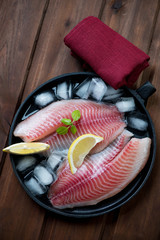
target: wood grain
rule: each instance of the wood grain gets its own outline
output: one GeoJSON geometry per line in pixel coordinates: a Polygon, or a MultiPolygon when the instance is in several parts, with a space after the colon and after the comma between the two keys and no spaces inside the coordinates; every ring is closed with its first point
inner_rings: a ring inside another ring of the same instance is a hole
{"type": "MultiPolygon", "coordinates": [[[[128,40],[146,53],[148,53],[151,40],[153,35],[153,31],[156,19],[157,18],[158,0],[153,1],[151,5],[151,0],[144,0],[140,1],[136,0],[125,0],[123,1],[122,2],[122,7],[117,11],[111,8],[113,1],[107,1],[107,3],[103,11],[102,17],[102,21],[108,25],[117,32],[119,33],[128,40]]],[[[142,73],[139,78],[134,87],[134,88],[138,88],[144,81],[142,81],[142,73]]],[[[146,77],[145,82],[149,80],[147,76],[146,77]]]]}
{"type": "Polygon", "coordinates": [[[105,215],[94,218],[89,219],[75,220],[56,217],[56,219],[53,215],[49,215],[46,222],[44,231],[41,239],[57,239],[61,240],[74,239],[80,240],[81,239],[87,240],[90,239],[97,240],[101,234],[101,233],[105,219],[105,215]]]}
{"type": "MultiPolygon", "coordinates": [[[[158,1],[154,1],[151,6],[150,1],[123,1],[123,5],[118,12],[111,9],[109,2],[105,7],[102,16],[102,20],[107,24],[113,29],[119,33],[139,48],[149,54],[149,47],[153,32],[153,28],[156,20],[155,18],[157,13],[158,1]],[[144,13],[145,11],[145,17],[144,13]]],[[[132,224],[134,221],[135,225],[131,224],[133,229],[126,232],[125,229],[125,224],[123,225],[124,222],[129,224],[130,222],[126,216],[126,212],[124,210],[124,218],[122,218],[121,225],[117,231],[117,222],[114,222],[111,226],[112,230],[108,233],[107,223],[102,239],[113,239],[113,235],[116,240],[127,239],[146,239],[144,238],[138,238],[139,236],[136,230],[137,225],[136,223],[136,219],[132,220],[132,224]],[[122,226],[123,226],[123,230],[121,230],[122,226]],[[125,221],[124,220],[125,217],[125,221]]],[[[141,78],[147,69],[141,75],[136,83],[134,87],[136,88],[140,86],[144,82],[149,80],[148,76],[145,77],[145,81],[141,78]]],[[[145,211],[145,205],[143,205],[143,202],[139,202],[139,207],[145,211]]],[[[120,210],[120,219],[123,215],[123,212],[120,210]]],[[[132,208],[129,208],[131,212],[127,215],[130,216],[132,212],[132,208]]],[[[133,204],[133,212],[135,211],[135,207],[133,204]]],[[[143,237],[144,235],[140,233],[140,237],[143,237]]],[[[135,205],[137,200],[133,200],[135,205]]],[[[143,226],[143,222],[138,225],[143,226]]],[[[127,225],[128,229],[130,229],[130,225],[127,225]]],[[[144,214],[143,220],[146,218],[144,214]]],[[[138,198],[140,199],[143,197],[141,196],[138,198]]]]}
{"type": "MultiPolygon", "coordinates": [[[[85,17],[93,14],[97,17],[102,3],[99,1],[80,1],[60,1],[50,1],[39,38],[35,48],[34,57],[30,62],[31,68],[27,80],[23,95],[23,99],[40,84],[52,77],[66,72],[77,71],[81,68],[79,63],[73,59],[70,55],[69,49],[64,45],[63,40],[64,37],[75,24],[85,17]]],[[[17,183],[10,167],[10,162],[6,160],[2,174],[2,194],[4,193],[2,204],[5,202],[6,213],[9,212],[10,204],[11,201],[19,203],[11,213],[9,221],[13,221],[15,217],[14,213],[19,212],[19,222],[22,221],[23,228],[21,232],[18,232],[18,223],[8,229],[4,227],[8,220],[8,218],[3,219],[3,223],[1,226],[1,232],[6,239],[11,239],[12,234],[17,235],[17,239],[22,239],[22,232],[28,240],[34,233],[34,239],[38,239],[41,234],[41,229],[44,216],[44,210],[39,211],[39,206],[33,203],[33,202],[25,193],[23,189],[19,187],[19,191],[16,191],[16,195],[9,191],[10,187],[15,191],[19,185],[18,180],[17,183]],[[35,212],[31,221],[28,215],[25,219],[23,211],[25,205],[25,213],[35,212]],[[3,180],[8,172],[9,174],[9,179],[7,179],[7,183],[3,180]],[[32,228],[27,228],[30,221],[32,228]],[[19,202],[19,199],[23,199],[24,200],[19,202]],[[7,184],[7,189],[4,188],[7,184]],[[29,200],[30,204],[27,204],[29,200]]],[[[52,225],[55,221],[55,218],[52,218],[52,225]]],[[[3,205],[1,205],[2,213],[3,215],[3,205]]],[[[48,228],[49,233],[52,229],[48,228]]],[[[54,234],[58,235],[58,232],[54,234]]]]}
{"type": "MultiPolygon", "coordinates": [[[[0,1],[0,112],[2,117],[0,120],[0,129],[1,137],[0,144],[3,148],[6,142],[10,125],[15,111],[20,104],[26,97],[31,92],[38,86],[53,77],[68,72],[75,72],[83,70],[79,62],[70,55],[70,51],[63,43],[64,36],[80,21],[84,18],[90,15],[97,16],[105,23],[151,56],[150,67],[145,70],[134,87],[137,87],[147,80],[151,80],[158,91],[149,99],[147,107],[150,113],[154,123],[157,135],[157,147],[160,143],[160,136],[159,123],[160,119],[159,110],[160,101],[159,97],[160,81],[160,35],[159,31],[160,19],[160,0],[119,0],[70,0],[66,1],[60,0],[46,0],[22,1],[18,0],[10,1],[6,1],[0,1]]],[[[156,240],[160,239],[160,232],[159,228],[160,222],[160,204],[159,200],[160,194],[159,188],[160,176],[160,168],[158,159],[160,154],[158,146],[157,148],[157,156],[152,174],[142,190],[131,200],[121,208],[107,214],[89,219],[77,220],[64,218],[47,212],[33,201],[28,196],[20,185],[14,174],[8,155],[1,154],[1,166],[0,187],[1,191],[0,200],[0,239],[4,240],[17,239],[37,239],[41,240],[56,239],[72,240],[77,239],[109,240],[134,239],[151,239],[156,240]]]]}
{"type": "MultiPolygon", "coordinates": [[[[0,130],[1,132],[0,145],[2,149],[6,143],[8,133],[13,116],[16,107],[17,101],[25,83],[25,76],[29,62],[32,50],[36,35],[41,19],[46,2],[46,0],[36,1],[32,4],[27,1],[16,1],[18,0],[11,1],[5,0],[7,1],[1,1],[0,16],[0,21],[1,25],[0,32],[0,117],[0,130]]],[[[2,152],[0,152],[0,160],[2,156],[2,152]]]]}
{"type": "Polygon", "coordinates": [[[15,176],[12,168],[10,162],[9,155],[5,162],[3,170],[1,175],[0,182],[1,195],[0,196],[0,239],[5,240],[15,239],[19,240],[22,239],[26,240],[33,239],[38,239],[39,235],[41,231],[41,226],[43,222],[44,214],[44,210],[37,206],[37,204],[29,198],[29,197],[24,191],[15,176]]]}
{"type": "MultiPolygon", "coordinates": [[[[0,32],[0,116],[1,114],[0,123],[0,132],[1,136],[0,141],[1,150],[6,143],[10,126],[16,107],[19,98],[23,92],[23,88],[25,84],[25,78],[37,33],[47,1],[39,0],[33,2],[25,1],[0,1],[0,21],[1,25],[0,32]]],[[[36,228],[30,229],[30,224],[37,227],[43,219],[43,209],[39,213],[39,209],[34,210],[34,214],[31,219],[32,210],[34,203],[30,202],[27,196],[22,189],[20,185],[15,177],[9,160],[9,156],[6,157],[5,153],[2,158],[2,152],[0,152],[1,166],[2,173],[0,177],[0,187],[1,191],[0,198],[0,239],[4,240],[15,239],[32,239],[33,236],[36,239],[41,229],[34,230],[36,228]]]]}
{"type": "MultiPolygon", "coordinates": [[[[55,76],[68,72],[74,72],[82,70],[80,63],[72,57],[70,55],[70,51],[64,44],[63,40],[65,35],[80,21],[84,18],[90,15],[98,16],[99,12],[101,8],[101,1],[75,1],[72,0],[67,2],[61,1],[50,1],[50,4],[48,10],[37,46],[35,54],[33,60],[32,65],[24,93],[24,99],[28,94],[29,92],[37,86],[49,79],[55,76]],[[60,14],[62,11],[64,14],[60,14]]],[[[84,239],[97,239],[101,231],[103,225],[103,221],[99,221],[99,224],[95,227],[97,222],[96,218],[88,220],[88,224],[87,229],[82,225],[78,222],[68,222],[68,220],[58,220],[56,216],[52,215],[49,219],[46,215],[42,233],[43,239],[75,239],[73,238],[79,239],[83,236],[84,239]],[[89,233],[85,236],[86,231],[89,233]]],[[[103,217],[99,218],[103,220],[103,217]]]]}
{"type": "MultiPolygon", "coordinates": [[[[76,239],[74,238],[79,239],[81,238],[81,233],[86,230],[84,229],[83,229],[80,223],[74,222],[66,222],[60,221],[56,221],[56,226],[53,217],[46,220],[46,226],[44,229],[44,238],[41,239],[45,239],[46,236],[50,239],[59,237],[59,239],[76,239]],[[61,228],[63,228],[63,232],[61,236],[59,233],[61,228]],[[67,228],[64,227],[67,225],[67,228]],[[65,233],[65,238],[64,236],[65,233]]],[[[88,233],[84,236],[84,239],[97,239],[98,233],[104,239],[112,239],[116,226],[116,221],[118,214],[118,212],[113,212],[105,215],[105,218],[103,218],[103,224],[101,225],[97,228],[96,223],[100,221],[96,217],[93,222],[88,221],[88,225],[90,226],[86,232],[88,233]],[[93,228],[96,228],[96,231],[94,232],[93,228]],[[95,227],[91,227],[92,224],[95,227]]],[[[125,6],[125,10],[127,14],[125,16],[121,17],[123,13],[124,9],[122,8],[121,7],[120,12],[115,12],[111,7],[108,0],[105,6],[104,10],[102,14],[102,19],[103,21],[103,16],[108,17],[110,14],[110,19],[111,21],[112,18],[112,22],[111,26],[113,29],[117,27],[117,23],[121,24],[122,25],[126,22],[130,15],[129,14],[129,10],[131,7],[131,5],[125,6]],[[105,12],[106,8],[109,11],[105,12]],[[121,22],[119,21],[121,18],[121,22]],[[114,21],[113,20],[114,17],[114,21]]],[[[131,20],[128,25],[125,29],[125,37],[130,36],[130,41],[133,40],[133,43],[138,45],[137,41],[134,43],[134,39],[131,38],[130,33],[130,29],[133,25],[134,24],[135,29],[137,29],[139,25],[139,24],[143,26],[144,19],[141,16],[143,12],[144,6],[146,7],[145,2],[142,2],[144,3],[140,6],[139,13],[139,18],[137,22],[135,23],[135,18],[137,17],[132,17],[131,20]]],[[[138,3],[134,1],[134,5],[131,1],[127,4],[133,4],[132,7],[132,13],[137,11],[138,3]]],[[[149,20],[148,19],[148,23],[150,26],[149,30],[151,35],[152,30],[152,26],[153,18],[149,20]]],[[[147,38],[145,42],[146,46],[146,51],[148,50],[147,48],[149,45],[151,36],[147,38]]],[[[145,31],[140,31],[141,35],[139,37],[141,42],[145,35],[145,31]]],[[[157,8],[157,3],[156,1],[152,9],[153,12],[156,12],[157,8]]],[[[108,20],[107,24],[110,25],[110,21],[109,21],[108,20]]],[[[118,32],[121,33],[121,31],[118,32]]],[[[139,34],[139,32],[136,33],[139,34]]]]}
{"type": "Polygon", "coordinates": [[[159,148],[160,142],[160,130],[159,126],[160,112],[160,90],[159,86],[160,66],[160,46],[159,42],[160,36],[159,28],[160,22],[160,11],[158,17],[155,29],[152,42],[150,47],[149,54],[151,58],[150,65],[151,63],[151,68],[148,68],[146,74],[150,75],[153,68],[154,68],[154,74],[152,77],[152,83],[157,89],[156,93],[148,100],[147,108],[152,118],[155,128],[157,139],[157,149],[155,163],[151,175],[149,179],[143,188],[136,197],[123,207],[121,209],[113,239],[116,240],[123,239],[124,235],[128,239],[144,239],[149,240],[151,239],[156,240],[160,239],[160,200],[159,202],[160,196],[159,180],[160,172],[160,163],[159,158],[160,152],[159,148]],[[125,232],[125,229],[129,229],[130,230],[125,232]]]}
{"type": "Polygon", "coordinates": [[[36,51],[33,60],[31,69],[29,75],[24,93],[24,98],[35,88],[42,83],[51,78],[64,73],[81,71],[83,70],[79,62],[74,58],[70,55],[70,51],[65,45],[63,41],[64,38],[75,25],[84,18],[90,15],[98,16],[99,12],[101,8],[101,1],[92,0],[84,1],[86,0],[78,1],[79,0],[60,1],[56,0],[56,1],[51,0],[48,9],[47,13],[42,29],[39,40],[37,44],[36,51]]]}

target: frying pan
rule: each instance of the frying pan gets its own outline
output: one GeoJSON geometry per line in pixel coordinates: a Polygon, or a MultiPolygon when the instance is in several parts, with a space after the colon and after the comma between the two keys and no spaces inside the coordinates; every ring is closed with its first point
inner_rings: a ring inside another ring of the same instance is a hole
{"type": "MultiPolygon", "coordinates": [[[[148,120],[148,130],[146,134],[152,139],[151,149],[149,158],[144,168],[132,182],[122,191],[116,195],[97,204],[93,206],[80,207],[71,209],[57,209],[52,206],[46,196],[34,196],[26,187],[23,182],[25,177],[17,171],[16,166],[17,156],[10,154],[10,158],[13,169],[15,174],[23,188],[32,199],[38,204],[47,210],[54,213],[68,217],[79,218],[84,218],[96,216],[104,214],[109,212],[121,206],[130,200],[134,196],[136,195],[143,186],[147,180],[151,172],[154,163],[156,150],[156,137],[153,123],[149,114],[145,107],[148,97],[154,93],[155,89],[150,82],[147,82],[137,90],[133,90],[126,87],[123,88],[127,96],[131,96],[134,98],[137,108],[145,115],[148,120]]],[[[72,73],[61,75],[57,77],[51,79],[40,86],[29,95],[24,101],[19,108],[15,116],[11,126],[9,137],[9,145],[22,141],[18,138],[13,136],[13,132],[17,124],[21,121],[24,114],[28,108],[28,106],[32,106],[34,96],[42,92],[53,88],[59,83],[65,81],[71,81],[74,83],[79,83],[89,77],[97,77],[96,73],[84,72],[80,72],[76,73],[72,73]]]]}

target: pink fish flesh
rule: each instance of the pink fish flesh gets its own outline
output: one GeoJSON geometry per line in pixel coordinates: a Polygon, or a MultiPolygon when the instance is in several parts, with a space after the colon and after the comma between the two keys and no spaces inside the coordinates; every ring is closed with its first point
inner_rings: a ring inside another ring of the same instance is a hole
{"type": "Polygon", "coordinates": [[[67,118],[71,119],[71,114],[73,111],[78,109],[81,113],[81,117],[79,121],[82,125],[87,122],[88,124],[92,121],[97,121],[101,119],[104,119],[111,122],[114,121],[122,121],[123,116],[117,109],[116,107],[112,105],[100,104],[92,101],[82,100],[75,100],[65,100],[54,102],[49,105],[23,121],[19,123],[16,127],[14,131],[14,135],[21,138],[24,141],[29,142],[38,140],[43,138],[55,132],[58,127],[62,126],[61,119],[67,118]]]}
{"type": "Polygon", "coordinates": [[[53,206],[57,208],[70,208],[79,206],[92,205],[96,204],[101,201],[108,198],[113,196],[123,190],[138,174],[142,170],[145,165],[147,161],[149,156],[151,143],[151,139],[147,137],[142,139],[132,138],[126,145],[126,139],[130,137],[125,130],[118,138],[105,149],[102,152],[88,156],[82,165],[74,175],[70,171],[69,165],[66,160],[63,166],[59,169],[57,181],[51,185],[48,196],[53,206]]]}
{"type": "Polygon", "coordinates": [[[41,140],[41,142],[44,142],[50,145],[50,149],[48,150],[47,154],[49,154],[53,151],[60,151],[66,149],[68,149],[74,140],[78,137],[84,134],[90,133],[104,138],[104,140],[97,144],[91,151],[92,154],[98,152],[102,150],[107,146],[122,133],[126,124],[118,118],[118,119],[114,121],[110,119],[103,118],[103,119],[93,121],[88,123],[89,122],[81,123],[83,122],[79,122],[76,124],[77,132],[74,136],[70,131],[65,135],[60,135],[56,133],[56,132],[46,138],[41,140]]]}

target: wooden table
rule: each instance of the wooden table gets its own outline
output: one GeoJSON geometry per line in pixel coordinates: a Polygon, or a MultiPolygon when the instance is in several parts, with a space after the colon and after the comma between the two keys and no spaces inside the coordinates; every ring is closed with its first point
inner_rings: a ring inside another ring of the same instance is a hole
{"type": "Polygon", "coordinates": [[[148,100],[147,108],[153,120],[157,136],[157,152],[154,167],[149,179],[145,185],[137,195],[121,208],[107,214],[89,219],[81,220],[75,220],[67,219],[57,216],[46,211],[29,198],[19,183],[13,171],[8,154],[0,152],[0,240],[20,239],[23,240],[41,239],[94,240],[126,240],[144,239],[147,240],[156,240],[160,239],[160,154],[159,146],[160,142],[160,93],[160,0],[127,0],[123,1],[99,0],[35,0],[31,1],[15,0],[0,0],[0,100],[0,143],[1,149],[7,146],[8,136],[13,117],[21,103],[26,97],[30,93],[38,86],[51,78],[64,73],[72,72],[83,71],[78,61],[71,56],[68,48],[64,45],[63,40],[64,36],[81,20],[90,15],[100,18],[101,20],[145,52],[150,55],[150,66],[142,73],[137,82],[135,87],[140,87],[145,81],[151,81],[158,91],[148,100]]]}

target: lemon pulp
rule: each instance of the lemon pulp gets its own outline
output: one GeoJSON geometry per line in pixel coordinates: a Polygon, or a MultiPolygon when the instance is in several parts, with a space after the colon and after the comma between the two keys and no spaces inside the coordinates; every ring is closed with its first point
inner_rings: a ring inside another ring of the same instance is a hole
{"type": "Polygon", "coordinates": [[[84,134],[77,138],[71,145],[68,152],[68,159],[71,170],[71,171],[73,174],[76,173],[78,167],[79,168],[81,166],[86,156],[90,151],[97,143],[102,141],[103,139],[103,137],[98,136],[91,134],[84,134]]]}

